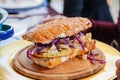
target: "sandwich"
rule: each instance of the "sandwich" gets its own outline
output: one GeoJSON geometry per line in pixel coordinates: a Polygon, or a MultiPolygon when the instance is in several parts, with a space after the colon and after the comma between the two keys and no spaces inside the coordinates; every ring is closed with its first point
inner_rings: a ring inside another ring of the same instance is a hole
{"type": "Polygon", "coordinates": [[[31,59],[37,64],[47,68],[53,68],[59,65],[68,60],[77,56],[82,59],[86,59],[87,58],[86,55],[95,48],[95,45],[96,41],[92,39],[91,38],[91,33],[88,33],[84,34],[83,32],[92,26],[92,23],[88,20],[90,19],[79,17],[76,17],[72,18],[68,18],[56,19],[40,25],[36,25],[36,27],[30,30],[21,37],[25,40],[27,40],[33,42],[34,44],[28,48],[27,55],[27,57],[31,59]]]}

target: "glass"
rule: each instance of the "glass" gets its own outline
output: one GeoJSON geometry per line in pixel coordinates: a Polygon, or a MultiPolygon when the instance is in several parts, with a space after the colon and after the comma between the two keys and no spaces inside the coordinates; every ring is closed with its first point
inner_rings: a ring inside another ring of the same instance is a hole
{"type": "Polygon", "coordinates": [[[7,11],[1,8],[0,9],[0,32],[2,28],[2,23],[7,19],[8,15],[7,11]]]}

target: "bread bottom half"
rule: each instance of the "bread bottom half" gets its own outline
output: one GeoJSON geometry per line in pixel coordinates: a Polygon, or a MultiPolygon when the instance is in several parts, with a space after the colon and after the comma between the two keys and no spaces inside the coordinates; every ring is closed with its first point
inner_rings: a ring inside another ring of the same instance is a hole
{"type": "Polygon", "coordinates": [[[78,52],[77,48],[76,50],[72,50],[72,51],[73,52],[68,55],[58,57],[48,58],[34,57],[32,57],[33,61],[37,64],[43,66],[43,67],[52,68],[57,66],[68,60],[68,59],[76,57],[78,53],[78,52]]]}

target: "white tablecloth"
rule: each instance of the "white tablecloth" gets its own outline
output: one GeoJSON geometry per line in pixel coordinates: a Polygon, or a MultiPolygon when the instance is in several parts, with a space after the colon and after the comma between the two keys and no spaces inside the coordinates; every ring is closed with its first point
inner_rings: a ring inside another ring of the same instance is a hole
{"type": "Polygon", "coordinates": [[[20,18],[16,18],[12,17],[14,18],[9,18],[8,16],[8,18],[4,24],[11,25],[14,29],[14,35],[11,37],[5,40],[1,41],[0,42],[0,47],[4,46],[5,45],[15,41],[21,39],[22,34],[23,34],[32,26],[33,28],[36,24],[40,24],[47,16],[37,15],[40,14],[47,14],[48,12],[47,7],[39,7],[41,8],[37,8],[29,10],[22,12],[21,12],[18,14],[16,15],[22,15],[27,16],[28,15],[32,15],[34,16],[30,16],[25,18],[19,19],[20,18]]]}

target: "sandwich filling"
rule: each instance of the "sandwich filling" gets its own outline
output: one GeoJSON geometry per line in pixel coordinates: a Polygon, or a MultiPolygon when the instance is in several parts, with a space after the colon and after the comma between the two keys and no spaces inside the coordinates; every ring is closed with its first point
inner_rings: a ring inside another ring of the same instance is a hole
{"type": "Polygon", "coordinates": [[[50,43],[49,44],[45,44],[35,43],[32,47],[28,49],[27,54],[27,55],[30,59],[31,57],[42,58],[52,58],[65,56],[69,55],[69,57],[71,57],[72,59],[72,57],[77,55],[84,59],[85,59],[85,55],[87,58],[86,54],[90,51],[92,51],[95,47],[95,45],[96,41],[91,39],[91,33],[88,33],[85,35],[81,32],[75,35],[70,37],[66,37],[65,35],[63,36],[59,36],[59,38],[55,39],[50,43]],[[77,53],[74,53],[75,52],[77,53]]]}

